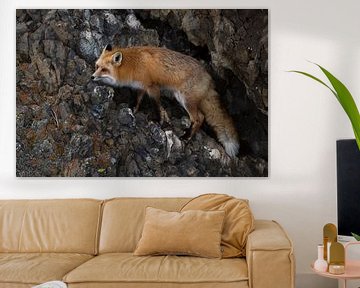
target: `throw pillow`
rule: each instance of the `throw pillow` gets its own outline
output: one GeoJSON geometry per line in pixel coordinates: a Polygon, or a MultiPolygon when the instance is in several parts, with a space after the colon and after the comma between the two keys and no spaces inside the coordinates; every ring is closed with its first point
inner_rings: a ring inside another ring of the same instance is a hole
{"type": "Polygon", "coordinates": [[[146,207],[145,220],[141,237],[133,254],[138,256],[151,255],[188,255],[212,258],[221,258],[221,249],[220,244],[225,212],[223,211],[197,211],[192,210],[181,212],[170,212],[150,207],[146,207]]]}
{"type": "Polygon", "coordinates": [[[203,194],[191,200],[182,207],[181,211],[196,210],[203,210],[214,211],[221,210],[226,212],[225,217],[221,243],[222,251],[222,258],[242,257],[246,255],[246,243],[248,234],[254,230],[254,218],[248,204],[248,200],[241,200],[225,194],[203,194]]]}

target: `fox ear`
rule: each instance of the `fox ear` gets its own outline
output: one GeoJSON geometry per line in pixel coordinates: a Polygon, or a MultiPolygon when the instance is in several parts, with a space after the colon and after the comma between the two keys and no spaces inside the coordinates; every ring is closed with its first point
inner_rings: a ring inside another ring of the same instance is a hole
{"type": "Polygon", "coordinates": [[[107,44],[104,49],[104,51],[111,51],[112,49],[112,45],[111,44],[107,44]]]}
{"type": "Polygon", "coordinates": [[[122,60],[122,53],[120,52],[115,52],[117,53],[113,54],[112,58],[112,62],[117,65],[120,65],[122,60]]]}

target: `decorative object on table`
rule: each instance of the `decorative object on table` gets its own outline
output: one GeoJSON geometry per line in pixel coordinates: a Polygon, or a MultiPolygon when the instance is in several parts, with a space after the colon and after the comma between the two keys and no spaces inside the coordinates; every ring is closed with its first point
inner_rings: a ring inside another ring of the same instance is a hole
{"type": "Polygon", "coordinates": [[[345,273],[345,265],[330,264],[329,267],[329,273],[331,274],[340,275],[345,273]]]}
{"type": "Polygon", "coordinates": [[[345,251],[344,247],[341,243],[337,242],[332,242],[334,243],[331,243],[330,251],[330,255],[329,268],[329,273],[334,274],[343,274],[345,271],[345,251]]]}
{"type": "Polygon", "coordinates": [[[314,264],[314,269],[321,272],[326,272],[328,268],[328,264],[327,261],[324,260],[324,246],[323,244],[319,244],[318,247],[318,257],[314,264]]]}
{"type": "Polygon", "coordinates": [[[318,66],[328,79],[331,83],[332,87],[331,87],[318,78],[308,73],[301,71],[294,70],[290,71],[304,75],[322,84],[329,89],[335,96],[343,108],[347,115],[351,123],[359,150],[360,150],[360,115],[358,109],[354,100],[351,94],[344,84],[323,67],[315,63],[314,64],[318,66]]]}
{"type": "Polygon", "coordinates": [[[31,287],[34,288],[65,288],[67,287],[66,283],[65,283],[61,281],[49,281],[51,282],[47,282],[36,286],[31,287]]]}
{"type": "Polygon", "coordinates": [[[324,256],[324,260],[326,260],[329,264],[329,253],[331,245],[331,243],[336,242],[337,242],[337,226],[331,223],[327,223],[323,228],[323,242],[324,256]]]}
{"type": "MultiPolygon", "coordinates": [[[[330,247],[331,250],[329,254],[330,256],[330,263],[328,267],[328,271],[322,271],[314,267],[316,262],[312,264],[312,268],[314,272],[320,276],[335,279],[342,281],[342,287],[346,288],[348,280],[353,280],[360,279],[360,260],[355,260],[349,259],[349,246],[360,245],[360,242],[347,242],[344,246],[338,242],[333,242],[330,247]]],[[[332,225],[327,226],[328,224],[324,226],[331,227],[333,229],[332,225]]]]}
{"type": "MultiPolygon", "coordinates": [[[[323,226],[323,243],[324,241],[323,249],[324,257],[327,261],[328,265],[328,272],[332,274],[341,274],[345,272],[345,257],[344,246],[340,243],[337,242],[337,226],[331,223],[329,223],[323,226]]],[[[316,268],[314,263],[314,268],[319,271],[323,271],[316,268]]],[[[322,272],[326,272],[326,270],[322,272]]]]}

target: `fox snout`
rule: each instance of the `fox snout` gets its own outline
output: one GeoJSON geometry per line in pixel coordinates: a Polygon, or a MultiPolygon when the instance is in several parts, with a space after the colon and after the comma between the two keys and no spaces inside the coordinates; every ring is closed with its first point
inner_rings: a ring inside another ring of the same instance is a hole
{"type": "Polygon", "coordinates": [[[95,73],[91,75],[91,81],[97,82],[98,83],[102,85],[108,85],[113,87],[117,87],[118,85],[117,81],[110,75],[102,74],[99,75],[99,74],[95,72],[95,73]]]}
{"type": "Polygon", "coordinates": [[[95,72],[90,76],[92,77],[90,77],[92,81],[98,81],[100,77],[99,78],[99,74],[98,76],[96,72],[95,72]]]}
{"type": "Polygon", "coordinates": [[[95,72],[96,73],[92,74],[90,78],[91,78],[91,81],[98,82],[108,82],[108,78],[111,78],[111,76],[107,75],[100,75],[95,72]]]}
{"type": "Polygon", "coordinates": [[[91,78],[91,81],[97,82],[101,81],[101,77],[97,76],[93,74],[90,78],[91,78]]]}

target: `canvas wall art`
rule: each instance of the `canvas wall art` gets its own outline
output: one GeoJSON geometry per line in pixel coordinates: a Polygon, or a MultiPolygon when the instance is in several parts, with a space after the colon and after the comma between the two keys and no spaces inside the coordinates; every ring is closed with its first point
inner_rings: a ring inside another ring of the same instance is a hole
{"type": "Polygon", "coordinates": [[[16,176],[21,177],[268,177],[268,13],[267,9],[197,10],[86,10],[29,10],[19,9],[16,13],[16,176]]]}

